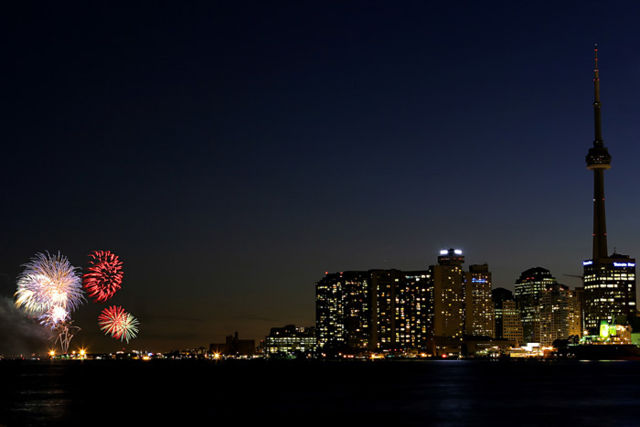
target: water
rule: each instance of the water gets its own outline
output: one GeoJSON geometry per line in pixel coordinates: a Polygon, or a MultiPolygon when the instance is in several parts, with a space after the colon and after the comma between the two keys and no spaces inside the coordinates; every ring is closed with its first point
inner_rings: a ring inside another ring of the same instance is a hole
{"type": "Polygon", "coordinates": [[[291,425],[343,424],[348,421],[353,425],[552,425],[572,423],[576,426],[640,425],[640,362],[532,362],[518,361],[496,362],[462,361],[353,362],[193,361],[60,361],[51,362],[0,361],[0,426],[23,426],[129,425],[135,423],[166,425],[272,424],[291,425]]]}

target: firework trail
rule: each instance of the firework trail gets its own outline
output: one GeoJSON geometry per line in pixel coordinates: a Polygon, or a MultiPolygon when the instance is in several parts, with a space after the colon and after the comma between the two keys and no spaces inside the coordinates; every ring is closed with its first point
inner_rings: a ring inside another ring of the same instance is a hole
{"type": "Polygon", "coordinates": [[[41,323],[46,324],[52,327],[58,323],[66,320],[70,312],[76,309],[84,300],[81,281],[76,268],[71,265],[67,258],[59,253],[52,255],[48,253],[37,253],[30,262],[24,265],[24,269],[18,278],[15,305],[34,317],[40,317],[41,323]]]}
{"type": "Polygon", "coordinates": [[[121,287],[123,276],[123,264],[115,254],[109,251],[94,251],[89,255],[90,261],[87,273],[83,275],[84,286],[89,296],[97,302],[104,302],[111,298],[121,287]]]}
{"type": "Polygon", "coordinates": [[[97,319],[101,330],[116,339],[119,339],[128,343],[130,339],[135,338],[139,330],[139,323],[137,319],[129,313],[126,312],[122,307],[114,305],[104,309],[97,319]]]}

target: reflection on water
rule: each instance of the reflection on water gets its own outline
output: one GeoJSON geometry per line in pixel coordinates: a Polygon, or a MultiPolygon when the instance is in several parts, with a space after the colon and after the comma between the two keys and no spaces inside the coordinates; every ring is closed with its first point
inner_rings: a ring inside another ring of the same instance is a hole
{"type": "Polygon", "coordinates": [[[432,361],[398,362],[320,362],[312,363],[280,362],[236,362],[160,361],[147,363],[104,361],[29,362],[1,361],[0,366],[0,425],[50,426],[128,424],[132,422],[182,425],[204,421],[204,426],[227,422],[264,424],[269,420],[288,420],[284,424],[313,422],[366,424],[421,425],[500,425],[517,423],[527,425],[569,423],[577,425],[634,425],[640,402],[640,363],[514,362],[432,361]]]}

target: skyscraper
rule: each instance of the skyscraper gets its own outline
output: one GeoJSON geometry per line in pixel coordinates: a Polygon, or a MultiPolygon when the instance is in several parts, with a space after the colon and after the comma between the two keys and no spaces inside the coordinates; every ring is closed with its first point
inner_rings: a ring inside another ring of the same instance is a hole
{"type": "Polygon", "coordinates": [[[611,157],[603,142],[601,124],[600,82],[599,75],[597,44],[594,50],[594,122],[595,140],[586,157],[587,168],[594,172],[594,194],[592,259],[583,262],[584,272],[584,318],[585,328],[595,333],[602,320],[609,322],[622,322],[632,317],[636,310],[635,281],[635,260],[628,256],[615,253],[609,256],[607,249],[607,239],[605,213],[604,171],[610,168],[611,157]]]}
{"type": "Polygon", "coordinates": [[[551,346],[556,339],[565,339],[569,337],[569,317],[570,291],[568,287],[560,284],[555,283],[547,286],[542,292],[540,299],[540,319],[539,326],[540,330],[539,334],[541,346],[551,346]]]}
{"type": "Polygon", "coordinates": [[[556,284],[556,280],[547,269],[540,267],[536,267],[524,271],[516,282],[515,287],[515,299],[517,307],[521,314],[524,342],[540,342],[540,303],[543,292],[548,286],[556,284]]]}
{"type": "Polygon", "coordinates": [[[464,329],[464,272],[462,268],[464,257],[460,249],[451,249],[447,250],[441,250],[437,265],[431,267],[433,274],[433,330],[436,354],[459,353],[461,349],[464,329]]]}
{"type": "Polygon", "coordinates": [[[492,279],[486,263],[479,265],[469,265],[469,271],[465,273],[465,334],[469,336],[484,337],[494,338],[494,314],[492,298],[492,279]]]}
{"type": "Polygon", "coordinates": [[[512,292],[504,288],[497,288],[492,290],[492,298],[494,306],[495,320],[495,338],[499,339],[510,340],[517,346],[523,343],[523,336],[522,323],[520,313],[516,306],[515,300],[512,292]]]}

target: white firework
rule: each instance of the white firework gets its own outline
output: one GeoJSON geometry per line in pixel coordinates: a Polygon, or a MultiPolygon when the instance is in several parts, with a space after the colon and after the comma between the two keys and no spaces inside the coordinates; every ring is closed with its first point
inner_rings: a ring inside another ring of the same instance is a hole
{"type": "Polygon", "coordinates": [[[48,253],[37,253],[30,262],[24,265],[24,269],[18,278],[16,297],[16,306],[23,308],[27,313],[41,319],[41,323],[54,327],[57,323],[64,322],[69,317],[69,313],[77,308],[84,300],[81,278],[76,268],[71,265],[67,258],[59,253],[52,255],[48,253]]]}

